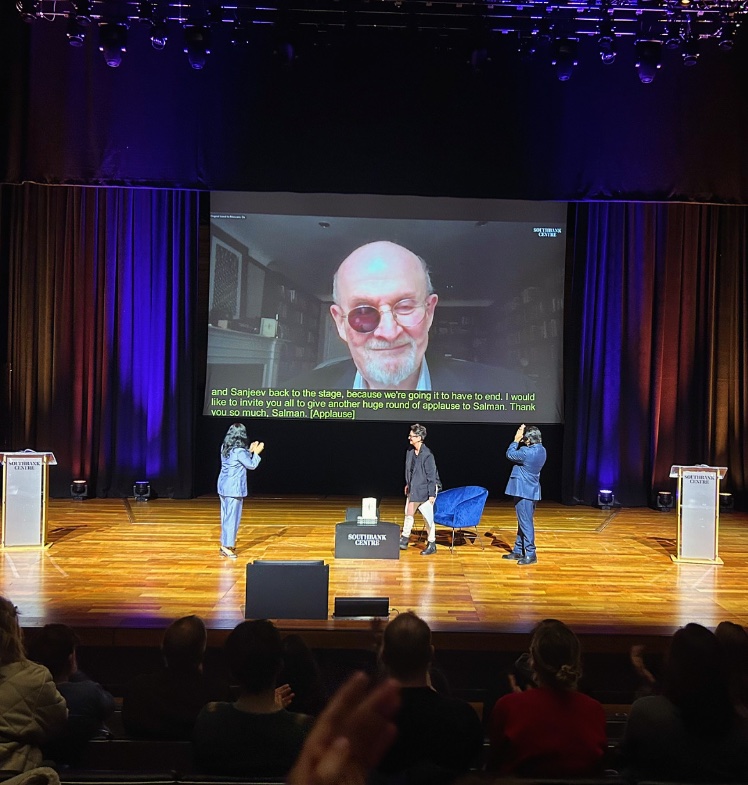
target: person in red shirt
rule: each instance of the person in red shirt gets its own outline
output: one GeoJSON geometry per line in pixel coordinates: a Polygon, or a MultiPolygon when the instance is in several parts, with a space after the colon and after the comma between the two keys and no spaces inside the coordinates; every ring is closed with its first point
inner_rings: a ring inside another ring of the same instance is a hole
{"type": "Polygon", "coordinates": [[[535,686],[523,692],[509,693],[496,702],[491,716],[489,731],[490,748],[487,770],[502,775],[541,777],[566,777],[589,776],[601,773],[607,743],[605,713],[599,702],[576,690],[581,673],[581,646],[575,634],[563,622],[549,619],[541,622],[533,632],[530,648],[530,665],[535,686]]]}

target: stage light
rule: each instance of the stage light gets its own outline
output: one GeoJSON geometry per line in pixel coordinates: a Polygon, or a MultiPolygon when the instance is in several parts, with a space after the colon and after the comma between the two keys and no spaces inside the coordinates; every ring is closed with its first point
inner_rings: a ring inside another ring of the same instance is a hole
{"type": "Polygon", "coordinates": [[[40,0],[17,0],[16,7],[23,21],[30,23],[36,20],[39,13],[40,0]]]}
{"type": "Polygon", "coordinates": [[[144,23],[153,24],[156,16],[156,3],[151,0],[145,0],[138,4],[138,19],[144,23]]]}
{"type": "Polygon", "coordinates": [[[719,502],[720,512],[728,512],[734,510],[734,499],[732,493],[719,493],[719,502]]]}
{"type": "Polygon", "coordinates": [[[679,49],[682,43],[681,26],[679,22],[672,22],[667,24],[666,32],[665,47],[670,50],[675,50],[679,49]]]}
{"type": "Polygon", "coordinates": [[[87,26],[91,24],[92,18],[91,0],[72,0],[72,4],[74,11],[74,15],[80,25],[87,26]]]}
{"type": "Polygon", "coordinates": [[[88,497],[88,492],[87,481],[83,479],[73,480],[70,489],[72,499],[81,501],[88,497]]]}
{"type": "Polygon", "coordinates": [[[146,481],[136,481],[133,487],[133,494],[136,501],[145,502],[151,497],[151,487],[149,481],[145,480],[146,481]]]}
{"type": "Polygon", "coordinates": [[[245,24],[237,24],[234,28],[231,35],[230,42],[233,46],[240,47],[246,47],[250,45],[251,41],[251,35],[250,28],[245,24]]]}
{"type": "Polygon", "coordinates": [[[718,44],[718,48],[723,51],[730,51],[734,48],[735,26],[726,23],[721,29],[717,35],[718,44]]]}
{"type": "Polygon", "coordinates": [[[153,49],[159,51],[165,48],[168,38],[168,33],[166,23],[165,21],[157,21],[152,24],[149,36],[153,49]]]}
{"type": "Polygon", "coordinates": [[[637,53],[637,60],[636,67],[640,81],[644,84],[649,84],[654,80],[657,70],[661,67],[662,45],[659,40],[652,40],[638,39],[635,44],[637,53]]]}
{"type": "Polygon", "coordinates": [[[70,16],[67,23],[66,34],[70,45],[76,47],[82,47],[85,39],[86,27],[79,22],[76,16],[70,16]]]}
{"type": "Polygon", "coordinates": [[[126,50],[127,34],[128,26],[122,22],[99,22],[99,50],[103,53],[106,64],[110,67],[114,68],[119,67],[122,61],[122,56],[126,50]]]}
{"type": "Polygon", "coordinates": [[[571,77],[574,68],[578,63],[576,55],[577,47],[577,40],[570,38],[561,38],[556,40],[555,50],[552,62],[556,69],[556,74],[559,81],[568,81],[571,77]]]}
{"type": "Polygon", "coordinates": [[[191,67],[196,70],[202,70],[206,63],[207,57],[210,53],[210,29],[205,23],[193,24],[192,23],[184,25],[184,35],[185,39],[184,50],[188,57],[191,67]]]}
{"type": "Polygon", "coordinates": [[[669,491],[658,491],[656,499],[656,508],[664,512],[670,511],[673,507],[673,494],[669,491]]]}
{"type": "Polygon", "coordinates": [[[611,19],[607,17],[601,24],[597,41],[598,45],[598,49],[602,62],[607,65],[612,65],[615,61],[617,52],[615,47],[614,30],[611,19]]]}
{"type": "Polygon", "coordinates": [[[530,62],[535,59],[537,53],[538,47],[537,39],[533,38],[521,38],[519,44],[518,51],[521,61],[526,62],[530,62]]]}
{"type": "Polygon", "coordinates": [[[684,48],[682,55],[683,65],[686,67],[692,67],[697,64],[699,56],[699,39],[697,35],[691,34],[685,39],[684,48]]]}
{"type": "Polygon", "coordinates": [[[615,503],[615,497],[613,491],[609,489],[602,489],[598,491],[597,501],[600,508],[604,510],[610,510],[615,503]]]}

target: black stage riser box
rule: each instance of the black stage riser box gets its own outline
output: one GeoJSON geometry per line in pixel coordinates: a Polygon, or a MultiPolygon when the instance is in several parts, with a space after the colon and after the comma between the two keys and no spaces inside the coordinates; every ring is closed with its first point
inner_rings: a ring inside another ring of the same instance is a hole
{"type": "Polygon", "coordinates": [[[247,564],[246,575],[246,590],[245,619],[313,619],[322,620],[328,618],[329,567],[322,561],[280,561],[258,560],[247,564]]]}

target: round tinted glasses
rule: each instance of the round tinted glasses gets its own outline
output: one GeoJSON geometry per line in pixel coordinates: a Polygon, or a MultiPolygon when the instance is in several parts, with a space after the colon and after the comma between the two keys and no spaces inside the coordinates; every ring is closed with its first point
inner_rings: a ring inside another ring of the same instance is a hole
{"type": "Polygon", "coordinates": [[[351,328],[360,333],[370,333],[376,330],[380,323],[383,314],[389,312],[397,323],[403,327],[414,327],[421,323],[425,317],[426,311],[426,304],[412,299],[404,299],[391,306],[376,307],[367,305],[361,305],[349,311],[346,317],[351,328]]]}

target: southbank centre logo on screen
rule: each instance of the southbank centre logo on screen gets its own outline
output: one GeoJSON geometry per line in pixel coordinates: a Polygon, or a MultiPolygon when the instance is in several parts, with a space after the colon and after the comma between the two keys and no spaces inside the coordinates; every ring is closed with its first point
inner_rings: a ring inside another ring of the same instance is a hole
{"type": "Polygon", "coordinates": [[[562,227],[534,227],[533,232],[539,237],[549,237],[554,238],[562,233],[562,227]]]}

